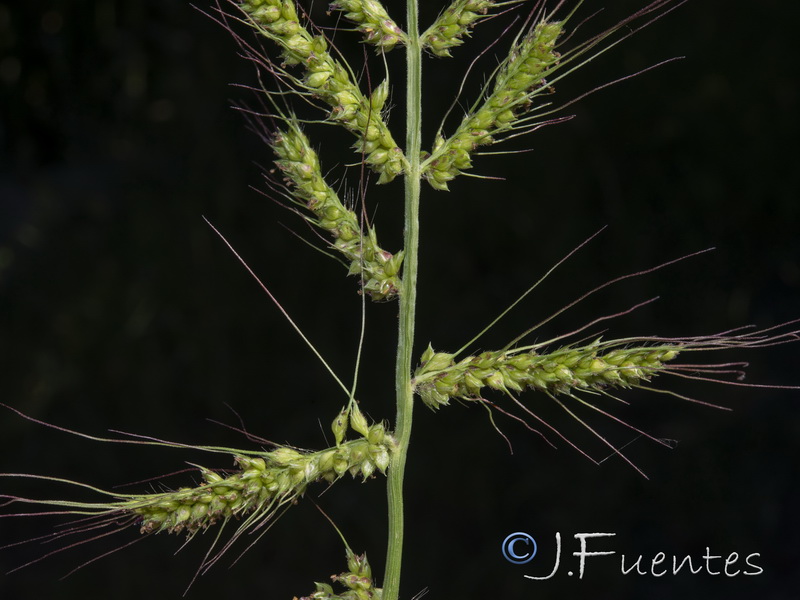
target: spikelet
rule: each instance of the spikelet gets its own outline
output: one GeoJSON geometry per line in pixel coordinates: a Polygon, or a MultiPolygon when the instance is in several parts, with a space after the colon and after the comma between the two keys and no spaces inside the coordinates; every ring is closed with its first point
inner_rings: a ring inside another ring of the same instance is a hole
{"type": "Polygon", "coordinates": [[[562,348],[542,355],[533,350],[522,352],[496,351],[468,357],[456,363],[452,354],[434,352],[430,345],[422,357],[422,363],[415,373],[414,382],[416,391],[425,404],[434,409],[448,404],[451,398],[471,400],[480,398],[482,388],[487,387],[506,392],[520,392],[527,388],[556,394],[587,390],[599,391],[614,387],[626,388],[648,381],[666,368],[665,363],[674,360],[682,349],[681,345],[673,344],[633,347],[625,347],[623,342],[603,342],[597,340],[590,345],[562,348]]]}
{"type": "Polygon", "coordinates": [[[363,34],[366,42],[376,46],[378,51],[390,51],[398,44],[406,44],[407,36],[397,24],[391,19],[382,3],[377,0],[336,0],[330,4],[330,8],[344,12],[344,18],[357,23],[357,30],[363,34]]]}
{"type": "Polygon", "coordinates": [[[332,586],[326,583],[316,583],[316,590],[308,596],[304,596],[299,599],[295,596],[294,600],[380,600],[382,596],[382,589],[374,586],[371,568],[367,560],[366,553],[362,555],[357,555],[347,548],[348,571],[340,574],[331,576],[332,581],[339,583],[348,590],[336,595],[332,586]]]}
{"type": "Polygon", "coordinates": [[[278,158],[276,163],[283,173],[292,190],[292,197],[300,202],[315,215],[314,224],[333,235],[332,248],[343,254],[350,264],[349,274],[363,275],[363,291],[376,301],[393,299],[398,294],[401,284],[398,273],[403,259],[402,250],[394,255],[378,246],[375,229],[370,227],[363,233],[357,216],[354,211],[345,207],[334,190],[326,183],[322,175],[317,154],[311,147],[308,139],[295,119],[286,119],[286,131],[277,131],[271,140],[271,145],[278,158]]]}
{"type": "Polygon", "coordinates": [[[454,0],[439,16],[433,24],[421,36],[421,44],[433,54],[440,57],[451,57],[450,49],[463,44],[463,37],[468,36],[472,27],[481,19],[486,17],[489,9],[498,4],[493,0],[454,0]]]}
{"type": "Polygon", "coordinates": [[[435,141],[432,154],[423,164],[424,176],[434,189],[448,190],[447,183],[472,166],[471,155],[480,146],[493,143],[497,134],[511,129],[522,110],[527,110],[535,96],[547,89],[546,77],[558,64],[560,55],[555,50],[556,41],[563,31],[563,24],[559,22],[540,21],[517,41],[495,75],[493,88],[481,105],[465,116],[455,133],[446,140],[439,134],[435,141]]]}
{"type": "Polygon", "coordinates": [[[358,138],[354,148],[365,155],[365,161],[373,171],[380,174],[379,183],[389,182],[402,172],[404,167],[404,155],[395,142],[381,113],[388,96],[388,82],[384,82],[376,88],[370,97],[365,96],[354,82],[348,68],[330,54],[327,40],[321,35],[312,35],[299,20],[293,0],[241,0],[238,4],[251,24],[262,34],[280,47],[282,57],[287,65],[301,65],[305,72],[304,80],[299,84],[332,108],[328,118],[341,124],[358,138]]]}

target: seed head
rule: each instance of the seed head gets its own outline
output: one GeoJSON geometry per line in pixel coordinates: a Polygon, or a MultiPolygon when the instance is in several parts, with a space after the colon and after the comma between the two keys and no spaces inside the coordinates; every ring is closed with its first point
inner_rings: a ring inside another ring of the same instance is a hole
{"type": "Polygon", "coordinates": [[[171,533],[193,532],[210,527],[219,521],[256,515],[261,519],[269,519],[282,506],[295,502],[303,496],[309,484],[321,480],[334,481],[349,472],[354,477],[360,474],[366,481],[377,469],[384,473],[388,463],[378,459],[391,451],[392,438],[385,433],[381,438],[373,437],[378,443],[373,443],[365,437],[343,443],[336,447],[317,452],[302,452],[289,447],[282,447],[255,457],[239,455],[233,457],[238,468],[235,473],[224,477],[213,471],[201,468],[204,484],[191,488],[182,488],[174,491],[137,497],[120,504],[123,511],[140,516],[140,529],[142,533],[156,533],[164,531],[171,533]]]}
{"type": "Polygon", "coordinates": [[[393,299],[399,292],[401,285],[399,273],[403,258],[403,251],[393,254],[378,246],[376,230],[370,226],[365,233],[354,211],[345,207],[336,192],[324,181],[317,154],[295,119],[287,119],[286,130],[276,132],[271,141],[272,148],[278,157],[276,163],[284,175],[293,197],[314,214],[313,223],[331,234],[334,239],[331,246],[349,261],[349,274],[363,276],[363,291],[376,301],[393,299]]]}
{"type": "Polygon", "coordinates": [[[588,457],[582,450],[518,399],[517,395],[527,389],[542,392],[639,472],[642,472],[612,444],[568,408],[558,396],[566,396],[656,442],[664,443],[598,407],[588,398],[599,394],[618,400],[609,390],[634,387],[669,394],[685,400],[717,408],[723,407],[667,390],[661,390],[645,384],[658,375],[667,374],[687,379],[738,386],[780,389],[798,389],[794,386],[781,386],[741,383],[747,363],[739,362],[705,363],[676,363],[678,356],[688,356],[693,352],[763,348],[800,341],[796,320],[761,330],[743,327],[712,335],[680,338],[642,337],[603,341],[599,339],[587,345],[569,345],[550,352],[542,352],[543,344],[479,354],[456,361],[453,354],[436,352],[430,347],[422,354],[422,362],[411,381],[415,391],[427,406],[435,410],[454,399],[480,402],[522,423],[528,428],[542,434],[525,419],[532,418],[588,457]],[[522,418],[482,396],[484,387],[499,391],[525,414],[522,418]]]}
{"type": "Polygon", "coordinates": [[[440,134],[436,139],[432,154],[426,161],[424,175],[434,189],[448,190],[447,183],[472,166],[471,155],[480,146],[493,143],[495,135],[510,130],[518,119],[519,114],[530,106],[532,99],[546,88],[546,77],[558,64],[559,55],[555,50],[556,41],[563,31],[562,23],[542,21],[528,31],[513,47],[495,76],[493,89],[481,105],[465,116],[455,133],[446,141],[440,134]]]}
{"type": "MultiPolygon", "coordinates": [[[[285,65],[301,65],[305,72],[304,80],[299,84],[330,107],[329,119],[340,123],[359,138],[353,148],[365,155],[365,161],[373,171],[380,174],[379,183],[389,182],[403,171],[404,163],[403,153],[393,139],[379,108],[372,106],[383,106],[383,102],[374,102],[363,94],[352,78],[350,70],[331,55],[326,38],[321,35],[313,35],[299,20],[293,0],[241,0],[238,5],[252,26],[264,36],[279,46],[285,65]]],[[[386,90],[379,92],[385,99],[386,90]]]]}
{"type": "MultiPolygon", "coordinates": [[[[69,536],[72,542],[47,554],[55,554],[130,527],[137,527],[142,534],[161,533],[186,533],[190,540],[196,534],[216,524],[236,520],[241,521],[228,540],[212,554],[219,537],[213,542],[199,570],[206,571],[246,532],[265,527],[286,507],[297,502],[304,494],[309,485],[318,481],[334,482],[348,473],[365,481],[379,471],[384,475],[398,443],[382,424],[374,423],[367,428],[367,434],[317,452],[303,451],[284,445],[269,452],[233,455],[235,470],[219,472],[199,466],[200,483],[190,487],[149,494],[122,494],[108,492],[83,483],[48,476],[0,474],[0,477],[14,477],[65,483],[109,497],[110,501],[84,502],[69,500],[45,500],[1,494],[4,509],[13,504],[47,505],[52,509],[39,513],[18,513],[28,515],[76,515],[81,517],[64,530],[59,530],[47,536],[30,540],[61,540],[69,536]]],[[[198,450],[221,452],[220,448],[199,446],[198,450]]],[[[361,577],[365,574],[364,570],[354,572],[361,577]]]]}
{"type": "Polygon", "coordinates": [[[454,0],[439,16],[431,27],[424,32],[421,37],[422,46],[435,55],[441,57],[451,57],[450,49],[463,44],[463,36],[469,36],[471,28],[481,19],[486,17],[489,10],[497,3],[493,0],[454,0]]]}
{"type": "Polygon", "coordinates": [[[378,51],[389,51],[399,44],[406,44],[407,37],[400,27],[390,18],[384,6],[377,0],[337,0],[330,4],[330,8],[344,12],[344,18],[357,23],[357,30],[363,34],[366,42],[376,46],[378,51]]]}
{"type": "Polygon", "coordinates": [[[668,345],[633,347],[614,347],[614,342],[605,343],[598,340],[589,345],[563,348],[541,355],[535,350],[518,353],[505,351],[487,352],[455,362],[451,354],[427,351],[414,377],[416,391],[426,405],[434,409],[448,404],[451,398],[478,400],[484,387],[506,392],[521,392],[526,388],[558,394],[584,390],[600,391],[614,387],[626,388],[647,381],[665,369],[665,363],[675,359],[681,350],[681,345],[668,345]]]}
{"type": "MultiPolygon", "coordinates": [[[[525,27],[514,40],[507,55],[495,71],[479,99],[469,109],[454,134],[449,137],[437,133],[431,154],[422,162],[423,174],[434,189],[448,190],[448,182],[472,167],[472,156],[478,147],[494,143],[512,135],[522,135],[545,125],[564,121],[570,117],[546,118],[558,110],[538,101],[537,96],[554,91],[553,83],[585,65],[604,52],[681,4],[687,0],[654,0],[619,22],[562,52],[556,51],[567,22],[582,3],[578,0],[572,10],[562,19],[555,19],[554,14],[566,3],[557,2],[554,11],[545,12],[545,2],[536,2],[525,27]]],[[[462,8],[468,22],[484,15],[482,11],[499,4],[491,2],[455,0],[439,19],[444,19],[438,38],[432,30],[426,32],[428,43],[435,53],[434,43],[452,33],[459,44],[463,26],[451,22],[462,8]]]]}

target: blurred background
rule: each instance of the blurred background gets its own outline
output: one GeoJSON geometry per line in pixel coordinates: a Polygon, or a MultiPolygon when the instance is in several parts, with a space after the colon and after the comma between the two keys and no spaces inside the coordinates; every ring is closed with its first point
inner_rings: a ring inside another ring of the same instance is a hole
{"type": "MultiPolygon", "coordinates": [[[[207,16],[209,0],[47,1],[0,3],[0,401],[46,422],[100,436],[120,430],[181,442],[251,448],[254,444],[219,421],[274,441],[320,449],[344,397],[286,322],[200,216],[211,219],[268,285],[339,374],[352,378],[361,317],[355,279],[295,235],[319,243],[300,218],[258,192],[272,154],[232,105],[257,105],[255,73],[229,33],[207,16]]],[[[556,104],[674,56],[686,58],[592,95],[565,109],[576,118],[493,149],[529,152],[478,158],[475,173],[507,182],[461,177],[446,195],[424,188],[417,346],[455,351],[565,254],[603,226],[608,226],[481,341],[480,348],[497,348],[581,294],[617,276],[706,248],[716,251],[607,289],[544,326],[532,339],[544,340],[657,295],[660,300],[612,323],[606,336],[710,334],[750,323],[767,328],[800,316],[800,205],[798,201],[798,6],[791,1],[690,2],[557,85],[556,104]]],[[[598,467],[555,438],[557,450],[516,422],[498,417],[514,454],[477,407],[454,405],[437,413],[418,408],[407,475],[407,553],[403,588],[406,599],[427,588],[429,598],[754,598],[796,598],[800,517],[800,393],[705,384],[664,377],[655,384],[734,409],[730,413],[635,389],[622,395],[631,406],[606,401],[613,413],[675,446],[671,451],[585,409],[577,414],[619,447],[650,477],[644,479],[544,397],[523,397],[546,419],[602,463],[598,467]],[[621,575],[618,558],[691,555],[701,563],[707,548],[714,555],[760,553],[761,576],[621,575]],[[593,548],[618,554],[589,560],[583,581],[565,574],[580,531],[616,533],[593,548]],[[526,566],[510,565],[500,554],[500,541],[519,530],[538,540],[540,556],[526,566]],[[564,540],[561,572],[547,582],[524,579],[551,571],[556,531],[564,540]]],[[[302,596],[345,566],[341,542],[313,503],[332,516],[355,550],[368,552],[375,573],[383,572],[386,521],[384,479],[364,483],[342,481],[324,495],[318,485],[230,570],[236,551],[193,585],[188,598],[302,596]]],[[[76,567],[137,538],[130,530],[51,557],[0,579],[1,598],[177,598],[183,593],[213,537],[207,533],[173,557],[183,539],[160,534],[60,579],[76,567]]],[[[220,457],[193,452],[95,443],[29,422],[4,408],[0,414],[0,472],[26,472],[70,478],[124,493],[150,490],[155,483],[128,484],[186,468],[186,461],[221,469],[232,465],[220,457]]],[[[359,396],[372,419],[392,418],[396,306],[370,304],[359,396]]],[[[426,62],[426,148],[475,51],[498,39],[513,15],[484,24],[450,59],[426,62]]],[[[748,360],[748,383],[799,385],[798,346],[708,356],[708,361],[748,360]]],[[[385,186],[370,184],[366,200],[384,248],[401,247],[402,183],[385,186]]],[[[325,169],[354,189],[359,173],[347,140],[328,127],[309,128],[325,169]]],[[[51,483],[0,478],[0,494],[89,500],[94,496],[51,483]]],[[[63,519],[0,519],[0,546],[48,534],[63,519]]],[[[0,549],[2,573],[68,544],[62,540],[0,549]]],[[[612,3],[578,32],[586,36],[645,4],[626,0],[612,3]]],[[[371,50],[356,46],[353,62],[369,54],[373,81],[383,73],[371,50]]],[[[396,91],[391,125],[402,132],[403,93],[396,91]]],[[[388,55],[394,83],[402,84],[401,52],[388,55]]],[[[423,2],[423,22],[430,23],[445,2],[423,2]]],[[[477,67],[492,68],[506,41],[502,39],[477,67]]],[[[311,8],[320,25],[335,25],[320,1],[311,8]]],[[[483,79],[473,75],[464,89],[470,99],[483,79]]],[[[167,481],[176,487],[193,481],[187,472],[167,481]]],[[[334,39],[344,47],[356,38],[339,31],[334,39]]],[[[588,1],[578,15],[591,15],[597,3],[588,1]]],[[[400,2],[389,9],[402,22],[400,2]]]]}

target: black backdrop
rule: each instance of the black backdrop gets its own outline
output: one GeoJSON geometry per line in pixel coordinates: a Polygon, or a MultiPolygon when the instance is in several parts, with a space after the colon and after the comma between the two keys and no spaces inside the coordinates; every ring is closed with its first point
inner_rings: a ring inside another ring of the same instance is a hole
{"type": "MultiPolygon", "coordinates": [[[[1,400],[39,419],[97,435],[120,429],[177,441],[251,447],[241,436],[208,420],[237,424],[236,410],[252,433],[314,449],[326,445],[323,432],[341,404],[341,394],[262,293],[200,218],[205,214],[223,231],[286,306],[339,373],[351,373],[358,335],[360,303],[342,269],[297,239],[292,232],[309,235],[301,220],[253,190],[271,154],[229,105],[249,101],[253,73],[227,32],[182,0],[128,2],[46,0],[38,3],[0,2],[0,330],[1,400]]],[[[418,347],[457,348],[565,253],[604,224],[609,228],[486,337],[485,347],[497,346],[586,290],[616,276],[710,246],[717,251],[610,289],[560,318],[540,334],[542,339],[659,294],[661,300],[613,324],[613,335],[710,333],[748,323],[769,326],[800,316],[800,260],[797,155],[798,94],[795,2],[783,0],[749,3],[694,0],[559,85],[555,99],[569,100],[590,88],[677,55],[686,59],[589,97],[571,108],[576,119],[506,146],[533,152],[478,159],[476,172],[510,181],[459,178],[448,195],[424,191],[418,347]]],[[[515,423],[501,422],[514,446],[513,456],[479,409],[455,405],[437,414],[418,408],[408,469],[406,599],[428,586],[430,598],[676,598],[796,598],[800,410],[797,393],[692,384],[682,391],[734,408],[730,414],[639,391],[624,395],[633,405],[616,410],[658,437],[680,441],[672,451],[638,438],[625,451],[650,476],[649,482],[614,457],[596,467],[562,443],[557,451],[515,423]],[[762,576],[621,575],[618,555],[701,555],[759,554],[762,576]],[[550,571],[556,531],[564,537],[564,562],[572,561],[575,532],[614,532],[595,549],[617,549],[615,558],[590,558],[583,581],[562,572],[545,583],[522,578],[550,571]],[[521,568],[501,557],[500,541],[515,530],[529,532],[539,541],[540,558],[521,568]]],[[[180,538],[154,537],[58,580],[80,564],[136,537],[130,531],[0,577],[2,598],[175,598],[181,595],[212,537],[206,534],[174,557],[180,538]]],[[[341,544],[311,502],[303,501],[278,521],[267,536],[230,570],[224,562],[194,585],[189,598],[300,596],[343,567],[341,544]]],[[[102,445],[37,426],[7,411],[0,418],[0,471],[51,474],[110,488],[182,469],[187,461],[226,467],[218,458],[182,451],[102,445]]],[[[355,549],[368,551],[376,573],[382,572],[386,522],[382,478],[363,485],[345,480],[314,501],[336,520],[355,549]]],[[[395,306],[371,304],[359,396],[374,419],[391,416],[395,306]]],[[[452,62],[430,60],[426,87],[427,115],[442,115],[473,48],[496,38],[505,21],[480,28],[452,62]]],[[[751,362],[748,382],[800,384],[795,346],[736,355],[751,362]]],[[[400,247],[401,184],[370,187],[367,202],[384,246],[400,247]]],[[[48,533],[54,524],[41,518],[0,520],[0,545],[48,533]]],[[[63,486],[0,479],[0,492],[50,497],[69,495],[63,486]]],[[[3,572],[54,549],[34,543],[0,551],[3,572]]],[[[601,459],[605,450],[535,396],[528,398],[601,459]]],[[[326,168],[353,160],[335,139],[321,145],[326,168]]],[[[636,436],[593,417],[590,422],[621,445],[636,436]]],[[[626,15],[641,2],[614,2],[598,21],[626,15]]],[[[402,94],[396,94],[392,124],[402,128],[402,94]]],[[[423,8],[429,21],[443,3],[429,2],[423,8]]],[[[439,117],[427,119],[427,145],[439,117]]]]}

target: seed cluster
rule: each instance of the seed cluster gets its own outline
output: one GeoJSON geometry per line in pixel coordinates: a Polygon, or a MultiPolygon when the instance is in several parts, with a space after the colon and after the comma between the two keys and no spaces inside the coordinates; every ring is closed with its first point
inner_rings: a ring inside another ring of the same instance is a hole
{"type": "Polygon", "coordinates": [[[365,155],[365,160],[372,170],[380,174],[379,183],[389,182],[403,171],[405,157],[395,142],[381,113],[388,96],[388,84],[378,86],[368,99],[354,82],[348,69],[330,54],[327,40],[321,35],[312,35],[298,19],[293,0],[242,0],[239,5],[251,23],[265,36],[279,46],[285,63],[289,65],[301,65],[305,70],[303,86],[331,107],[329,118],[340,123],[357,136],[358,140],[354,146],[356,151],[365,155]]]}
{"type": "Polygon", "coordinates": [[[601,390],[611,387],[630,387],[649,379],[665,369],[665,363],[678,357],[681,346],[615,347],[613,342],[602,343],[598,341],[585,346],[562,348],[548,354],[539,354],[533,350],[519,353],[505,351],[487,352],[455,362],[452,354],[434,352],[430,345],[422,357],[422,363],[415,373],[414,383],[416,391],[426,405],[434,409],[448,404],[451,398],[470,400],[479,398],[483,387],[508,392],[519,392],[527,388],[556,394],[582,390],[601,390]]]}
{"type": "Polygon", "coordinates": [[[356,23],[358,29],[364,36],[367,43],[377,46],[379,50],[389,51],[398,44],[405,44],[407,36],[389,16],[383,5],[377,0],[337,0],[330,4],[330,8],[344,12],[345,18],[356,23]]]}
{"type": "Polygon", "coordinates": [[[432,187],[441,190],[448,190],[448,182],[472,166],[471,154],[480,146],[490,144],[496,140],[491,136],[511,129],[519,119],[521,113],[530,106],[532,98],[546,88],[545,76],[557,66],[560,55],[554,50],[556,41],[563,29],[561,22],[540,22],[517,41],[495,75],[493,90],[481,105],[465,116],[455,133],[447,141],[441,135],[437,136],[431,156],[424,163],[424,175],[432,187]]]}
{"type": "Polygon", "coordinates": [[[238,472],[225,477],[206,468],[201,471],[205,483],[193,488],[184,488],[171,492],[149,495],[126,501],[127,511],[141,517],[140,529],[142,533],[168,532],[177,533],[184,531],[191,533],[207,528],[218,521],[258,513],[266,519],[283,505],[293,502],[302,496],[310,483],[322,480],[332,482],[349,472],[353,477],[361,475],[365,481],[377,470],[384,474],[389,463],[394,441],[381,424],[375,424],[369,428],[367,436],[318,452],[302,452],[285,446],[255,457],[235,456],[238,472]]]}
{"type": "Polygon", "coordinates": [[[469,35],[470,30],[478,20],[486,16],[489,9],[495,4],[494,0],[454,0],[451,5],[442,12],[431,27],[426,30],[421,37],[421,41],[424,47],[437,56],[442,57],[451,57],[449,49],[463,44],[463,37],[469,35]]]}
{"type": "MultiPolygon", "coordinates": [[[[380,600],[382,596],[382,589],[374,587],[371,568],[367,560],[366,554],[357,555],[347,548],[348,572],[332,576],[331,579],[347,588],[347,591],[336,595],[331,585],[324,583],[316,583],[316,591],[309,595],[301,598],[299,600],[380,600]]],[[[298,600],[295,596],[294,600],[298,600]]]]}
{"type": "Polygon", "coordinates": [[[296,120],[288,120],[286,130],[276,132],[271,141],[272,148],[278,157],[276,163],[293,189],[293,196],[302,202],[316,217],[313,221],[316,225],[332,234],[334,238],[332,247],[345,256],[350,262],[350,274],[363,275],[363,291],[374,300],[390,300],[398,294],[401,282],[398,274],[403,258],[402,250],[394,255],[378,246],[375,228],[369,227],[363,233],[357,216],[354,211],[345,207],[336,193],[324,180],[317,155],[296,120]]]}

